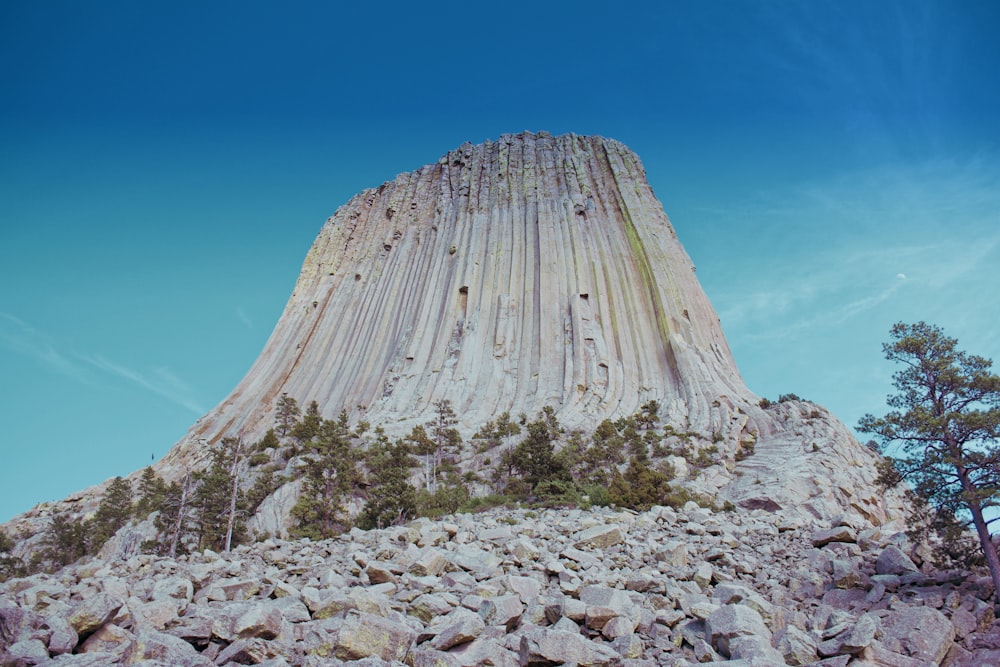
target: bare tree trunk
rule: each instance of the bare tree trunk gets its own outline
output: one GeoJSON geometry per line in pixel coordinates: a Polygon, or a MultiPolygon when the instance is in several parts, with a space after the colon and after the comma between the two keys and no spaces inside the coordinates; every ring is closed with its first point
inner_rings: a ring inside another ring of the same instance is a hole
{"type": "MultiPolygon", "coordinates": [[[[981,504],[976,500],[966,502],[973,518],[973,522],[986,562],[994,588],[994,596],[995,606],[1000,604],[1000,558],[991,537],[986,520],[983,515],[981,504]]],[[[969,478],[967,470],[961,466],[957,466],[958,474],[963,490],[967,493],[967,497],[975,498],[973,492],[975,488],[969,478]]]]}
{"type": "Polygon", "coordinates": [[[239,486],[239,466],[241,462],[242,448],[243,441],[241,434],[237,441],[235,449],[233,453],[233,460],[230,469],[230,475],[232,480],[225,541],[224,548],[225,551],[230,551],[236,514],[236,509],[239,486]]]}
{"type": "Polygon", "coordinates": [[[177,515],[171,537],[169,556],[172,558],[176,557],[176,553],[180,535],[183,525],[184,516],[186,511],[188,497],[190,490],[190,473],[185,475],[181,488],[181,493],[177,515]]]}

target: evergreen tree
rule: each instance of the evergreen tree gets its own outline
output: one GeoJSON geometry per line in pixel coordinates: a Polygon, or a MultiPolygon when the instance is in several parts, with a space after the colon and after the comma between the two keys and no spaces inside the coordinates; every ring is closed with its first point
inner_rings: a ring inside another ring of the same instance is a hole
{"type": "Polygon", "coordinates": [[[197,521],[193,498],[197,480],[189,473],[179,482],[173,482],[166,488],[155,524],[162,539],[158,541],[155,551],[172,558],[186,551],[186,546],[189,540],[193,541],[197,539],[197,521]]]}
{"type": "Polygon", "coordinates": [[[960,517],[973,525],[1000,603],[1000,559],[990,533],[989,524],[997,519],[994,508],[1000,507],[1000,376],[990,372],[993,363],[985,358],[968,354],[957,349],[957,340],[949,337],[938,327],[921,322],[912,325],[898,323],[890,330],[892,341],[883,345],[885,357],[904,366],[892,376],[898,393],[888,397],[890,412],[879,419],[869,414],[862,418],[858,430],[876,435],[883,453],[892,454],[891,462],[897,477],[912,482],[914,492],[936,511],[948,518],[960,517]]]}
{"type": "Polygon", "coordinates": [[[444,462],[460,454],[463,446],[461,435],[454,427],[458,421],[450,400],[444,399],[434,403],[435,411],[435,417],[431,424],[431,435],[435,444],[436,470],[440,470],[444,462]]]}
{"type": "Polygon", "coordinates": [[[95,552],[124,525],[131,519],[133,512],[132,499],[134,495],[129,481],[121,477],[115,477],[109,485],[93,519],[90,550],[95,552]]]}
{"type": "Polygon", "coordinates": [[[437,469],[436,464],[436,453],[437,449],[436,442],[428,435],[424,425],[418,425],[413,427],[406,439],[409,449],[422,458],[424,470],[425,491],[432,492],[436,484],[437,469]]]}
{"type": "Polygon", "coordinates": [[[301,421],[296,424],[291,431],[291,435],[300,442],[305,442],[311,440],[318,435],[322,419],[319,412],[318,402],[314,400],[310,402],[301,421]]]}
{"type": "Polygon", "coordinates": [[[13,551],[15,545],[13,540],[2,530],[0,530],[0,583],[10,578],[26,576],[27,570],[22,559],[14,555],[13,551]]]}
{"type": "Polygon", "coordinates": [[[297,524],[291,531],[295,537],[307,537],[313,539],[326,539],[342,532],[350,525],[344,505],[344,498],[352,489],[358,477],[350,449],[350,431],[346,412],[342,411],[337,421],[322,420],[317,438],[309,444],[310,450],[307,458],[306,476],[301,495],[291,512],[297,524]]]}
{"type": "Polygon", "coordinates": [[[154,471],[150,465],[143,470],[139,483],[138,492],[139,498],[135,507],[135,514],[138,518],[143,519],[153,512],[158,511],[162,508],[168,486],[154,471]]]}
{"type": "Polygon", "coordinates": [[[624,474],[614,470],[608,491],[611,502],[619,506],[646,512],[652,505],[667,504],[672,489],[669,484],[673,475],[651,467],[646,459],[638,457],[632,457],[624,474]]]}
{"type": "Polygon", "coordinates": [[[88,543],[87,538],[90,527],[83,520],[71,517],[68,513],[61,512],[54,515],[44,533],[42,541],[42,557],[56,568],[70,564],[88,554],[88,543]]]}
{"type": "Polygon", "coordinates": [[[197,487],[194,492],[193,499],[200,536],[199,547],[219,550],[229,550],[234,540],[238,542],[244,537],[242,517],[243,506],[240,486],[243,458],[242,438],[226,437],[212,452],[212,462],[209,468],[196,474],[197,487]]]}
{"type": "Polygon", "coordinates": [[[255,448],[257,452],[262,452],[268,449],[278,449],[281,445],[273,428],[267,431],[262,439],[257,443],[255,448]]]}
{"type": "Polygon", "coordinates": [[[546,406],[536,420],[526,424],[527,435],[513,450],[511,456],[511,464],[525,482],[533,489],[542,481],[551,480],[570,480],[569,475],[559,458],[555,454],[555,443],[559,436],[560,431],[553,408],[546,406]]]}
{"type": "Polygon", "coordinates": [[[294,428],[301,413],[297,401],[284,392],[278,400],[275,412],[275,421],[277,428],[277,432],[280,437],[286,437],[294,428]]]}
{"type": "Polygon", "coordinates": [[[368,499],[357,520],[357,525],[364,529],[381,528],[411,520],[416,514],[416,491],[408,480],[412,459],[405,441],[397,441],[394,445],[386,442],[376,442],[370,453],[369,465],[373,475],[373,484],[368,490],[368,499]]]}

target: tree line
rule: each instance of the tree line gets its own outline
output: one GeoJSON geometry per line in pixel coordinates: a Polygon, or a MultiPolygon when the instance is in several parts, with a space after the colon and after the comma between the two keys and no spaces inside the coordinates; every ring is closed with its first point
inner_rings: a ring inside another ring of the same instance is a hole
{"type": "Polygon", "coordinates": [[[287,481],[301,480],[301,490],[292,511],[291,538],[325,539],[355,527],[370,529],[406,522],[418,516],[434,516],[504,504],[574,505],[598,504],[643,509],[656,504],[682,504],[693,497],[670,484],[675,472],[662,458],[670,454],[685,456],[693,466],[710,465],[717,450],[704,435],[679,431],[659,424],[659,405],[652,400],[633,416],[601,423],[592,434],[564,430],[551,407],[544,408],[534,419],[505,413],[484,425],[466,442],[456,427],[457,415],[449,400],[436,401],[431,419],[396,440],[365,422],[351,425],[344,410],[334,419],[323,418],[315,400],[302,410],[295,398],[284,394],[277,400],[273,426],[260,441],[248,443],[241,435],[225,437],[211,448],[209,466],[168,483],[147,466],[135,484],[120,476],[110,481],[94,515],[83,519],[64,512],[53,516],[28,564],[11,556],[13,541],[0,532],[0,577],[55,569],[100,551],[107,541],[129,523],[150,519],[158,535],[141,546],[144,552],[175,556],[198,549],[228,550],[241,543],[266,536],[249,534],[245,523],[264,500],[287,481]],[[479,456],[480,470],[460,470],[459,460],[467,452],[479,456]],[[351,512],[351,504],[361,504],[360,512],[351,512]]]}

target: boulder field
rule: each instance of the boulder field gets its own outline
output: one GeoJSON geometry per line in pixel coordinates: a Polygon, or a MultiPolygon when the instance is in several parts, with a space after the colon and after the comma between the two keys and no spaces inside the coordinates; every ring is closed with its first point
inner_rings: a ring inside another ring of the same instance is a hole
{"type": "Polygon", "coordinates": [[[681,665],[878,667],[977,666],[1000,664],[1000,627],[995,622],[990,579],[977,572],[935,570],[927,553],[889,525],[875,527],[850,517],[818,524],[761,511],[717,512],[689,503],[682,508],[656,507],[641,513],[608,509],[496,509],[370,531],[356,530],[322,542],[268,540],[222,553],[207,551],[173,559],[140,554],[85,560],[52,574],[38,574],[0,584],[0,653],[3,665],[102,666],[120,664],[153,666],[298,665],[310,667],[342,664],[436,666],[578,665],[677,666],[681,665]]]}

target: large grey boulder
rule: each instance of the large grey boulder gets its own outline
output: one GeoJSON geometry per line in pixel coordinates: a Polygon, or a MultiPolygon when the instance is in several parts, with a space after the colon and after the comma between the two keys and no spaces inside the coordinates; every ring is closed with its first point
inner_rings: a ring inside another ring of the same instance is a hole
{"type": "Polygon", "coordinates": [[[110,621],[124,604],[124,600],[117,598],[105,593],[100,593],[87,598],[73,610],[68,619],[69,624],[78,635],[83,636],[88,635],[110,621]]]}
{"type": "Polygon", "coordinates": [[[541,665],[576,664],[582,667],[604,667],[619,664],[623,658],[620,654],[608,646],[591,642],[580,634],[540,628],[532,628],[521,636],[519,651],[520,663],[524,665],[541,665]]]}
{"type": "Polygon", "coordinates": [[[374,615],[352,610],[346,617],[338,635],[336,645],[336,656],[343,660],[356,660],[368,657],[374,657],[389,661],[403,661],[416,637],[416,632],[407,625],[374,615]]]}
{"type": "Polygon", "coordinates": [[[121,664],[130,665],[146,661],[153,661],[178,667],[214,667],[214,661],[198,653],[192,645],[179,638],[163,633],[152,631],[145,631],[139,633],[124,650],[121,664]]]}
{"type": "Polygon", "coordinates": [[[954,628],[946,616],[936,609],[925,607],[908,607],[893,611],[880,622],[882,636],[881,641],[888,650],[939,665],[953,644],[955,633],[954,628]]]}
{"type": "Polygon", "coordinates": [[[726,657],[732,657],[732,650],[735,640],[741,637],[752,636],[761,637],[769,644],[773,635],[765,624],[763,619],[758,612],[750,607],[738,604],[721,606],[705,620],[705,638],[713,648],[726,657]]]}
{"type": "Polygon", "coordinates": [[[920,571],[919,569],[909,556],[898,547],[894,545],[889,545],[879,554],[875,565],[877,574],[882,575],[903,575],[920,571]]]}

